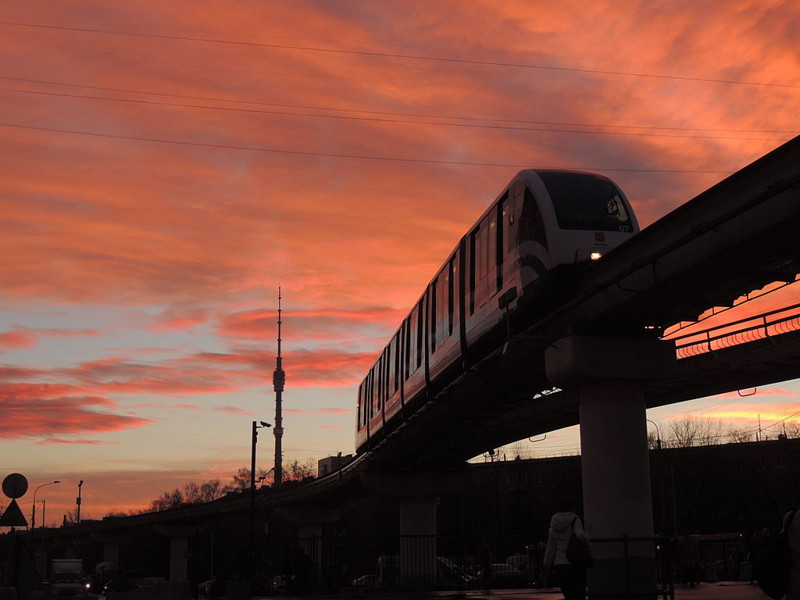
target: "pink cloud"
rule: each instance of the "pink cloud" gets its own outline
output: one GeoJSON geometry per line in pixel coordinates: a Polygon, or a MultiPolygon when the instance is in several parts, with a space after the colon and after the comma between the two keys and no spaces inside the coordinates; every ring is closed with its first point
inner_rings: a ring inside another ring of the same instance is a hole
{"type": "Polygon", "coordinates": [[[0,352],[11,349],[21,349],[34,347],[37,343],[38,339],[35,333],[21,328],[15,328],[14,330],[0,334],[0,352]]]}
{"type": "Polygon", "coordinates": [[[71,440],[53,437],[49,437],[37,443],[37,445],[52,445],[56,444],[71,445],[117,445],[119,442],[92,440],[71,440]]]}
{"type": "Polygon", "coordinates": [[[354,412],[352,409],[330,408],[308,409],[303,409],[285,408],[284,412],[288,414],[300,415],[323,414],[351,414],[354,412]]]}
{"type": "Polygon", "coordinates": [[[122,415],[110,411],[117,406],[113,401],[103,397],[82,395],[80,389],[69,385],[29,384],[3,384],[0,388],[0,438],[43,437],[47,439],[64,434],[79,435],[87,432],[96,433],[109,432],[139,427],[152,423],[150,419],[122,415]],[[47,414],[46,420],[41,418],[41,414],[47,414]]]}

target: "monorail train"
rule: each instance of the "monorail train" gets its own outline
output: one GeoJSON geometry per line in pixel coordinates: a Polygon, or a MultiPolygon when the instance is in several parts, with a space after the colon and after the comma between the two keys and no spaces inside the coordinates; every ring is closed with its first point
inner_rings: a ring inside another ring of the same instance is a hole
{"type": "Polygon", "coordinates": [[[627,198],[615,183],[601,175],[585,172],[531,169],[520,171],[459,242],[383,350],[359,387],[357,407],[356,450],[362,454],[470,365],[474,364],[504,342],[508,322],[519,330],[553,308],[553,298],[558,298],[575,266],[594,260],[635,234],[640,229],[627,198]]]}

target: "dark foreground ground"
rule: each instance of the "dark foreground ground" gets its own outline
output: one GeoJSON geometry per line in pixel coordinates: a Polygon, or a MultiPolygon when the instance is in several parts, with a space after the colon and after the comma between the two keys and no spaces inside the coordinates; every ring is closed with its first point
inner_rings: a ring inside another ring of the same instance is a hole
{"type": "MultiPolygon", "coordinates": [[[[291,600],[307,600],[311,599],[322,600],[559,600],[563,597],[558,589],[501,589],[485,591],[481,590],[472,590],[464,592],[419,592],[415,593],[345,592],[335,596],[300,596],[291,600]]],[[[756,585],[736,581],[724,582],[702,583],[693,588],[682,585],[675,585],[675,600],[770,600],[756,585]]]]}

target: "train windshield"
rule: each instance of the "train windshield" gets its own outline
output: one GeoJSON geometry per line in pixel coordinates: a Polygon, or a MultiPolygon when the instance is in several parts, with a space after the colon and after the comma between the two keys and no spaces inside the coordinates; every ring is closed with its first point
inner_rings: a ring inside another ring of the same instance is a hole
{"type": "Polygon", "coordinates": [[[555,172],[538,172],[546,187],[553,203],[560,229],[577,230],[616,231],[630,232],[634,230],[628,209],[617,187],[605,177],[583,173],[555,172]]]}

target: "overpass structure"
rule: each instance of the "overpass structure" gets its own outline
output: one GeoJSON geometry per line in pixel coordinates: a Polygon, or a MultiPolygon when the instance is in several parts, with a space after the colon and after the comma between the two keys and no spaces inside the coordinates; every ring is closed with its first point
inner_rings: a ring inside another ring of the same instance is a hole
{"type": "MultiPolygon", "coordinates": [[[[770,335],[739,344],[705,343],[709,351],[676,350],[676,342],[664,338],[664,332],[675,323],[693,320],[710,307],[729,306],[739,297],[774,281],[794,282],[800,268],[800,138],[795,138],[676,209],[588,268],[577,271],[571,295],[561,306],[524,331],[510,331],[506,343],[434,396],[372,450],[341,471],[289,491],[259,495],[259,510],[287,509],[302,531],[312,534],[335,515],[335,504],[370,489],[406,497],[401,506],[401,533],[436,533],[434,496],[466,460],[485,451],[526,437],[580,423],[583,452],[584,500],[587,529],[596,537],[653,536],[647,459],[645,412],[647,408],[800,377],[800,331],[765,329],[770,335]]],[[[621,572],[631,572],[630,558],[613,549],[600,555],[589,590],[596,596],[612,596],[620,587],[621,572]]],[[[644,546],[633,550],[634,570],[642,575],[634,585],[645,591],[653,588],[652,556],[644,546]]],[[[171,513],[130,517],[138,522],[183,523],[213,508],[200,506],[171,513]]],[[[434,562],[436,548],[417,550],[434,562]]],[[[97,527],[114,529],[114,523],[97,527]]]]}

